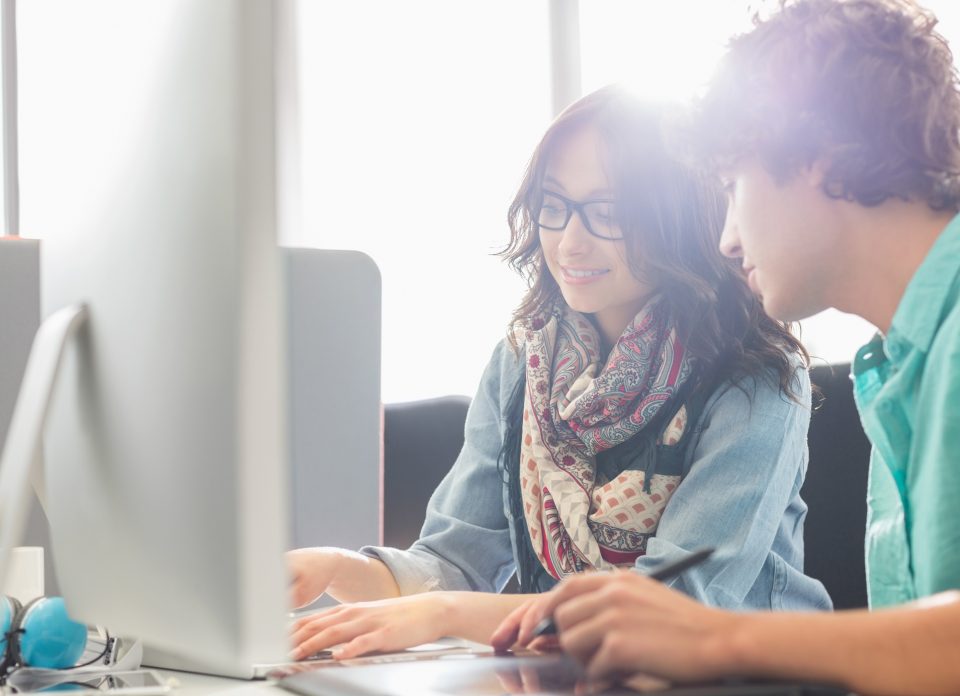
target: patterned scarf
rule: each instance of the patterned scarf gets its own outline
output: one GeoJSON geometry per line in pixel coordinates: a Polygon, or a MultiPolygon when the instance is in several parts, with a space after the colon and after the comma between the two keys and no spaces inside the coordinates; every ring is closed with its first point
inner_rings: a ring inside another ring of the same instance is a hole
{"type": "MultiPolygon", "coordinates": [[[[533,549],[545,569],[556,579],[586,569],[607,569],[630,564],[645,551],[647,538],[655,531],[663,510],[679,483],[679,476],[653,475],[648,483],[643,471],[627,469],[610,481],[596,481],[596,455],[628,440],[646,427],[693,373],[693,360],[678,339],[665,304],[655,297],[640,311],[615,344],[601,370],[600,335],[587,317],[567,308],[563,314],[516,328],[526,350],[526,376],[520,456],[520,483],[524,514],[533,549]]],[[[661,435],[662,444],[678,443],[686,425],[686,408],[680,407],[661,435]]]]}

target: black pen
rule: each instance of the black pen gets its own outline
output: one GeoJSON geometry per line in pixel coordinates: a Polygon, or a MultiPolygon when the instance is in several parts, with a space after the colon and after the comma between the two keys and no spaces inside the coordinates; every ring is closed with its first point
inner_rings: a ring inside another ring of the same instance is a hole
{"type": "MultiPolygon", "coordinates": [[[[661,582],[671,578],[700,563],[706,559],[714,552],[714,548],[705,548],[694,552],[677,562],[665,565],[650,572],[647,577],[661,582]]],[[[557,630],[552,617],[546,617],[535,628],[531,636],[535,637],[556,634],[557,630]]]]}

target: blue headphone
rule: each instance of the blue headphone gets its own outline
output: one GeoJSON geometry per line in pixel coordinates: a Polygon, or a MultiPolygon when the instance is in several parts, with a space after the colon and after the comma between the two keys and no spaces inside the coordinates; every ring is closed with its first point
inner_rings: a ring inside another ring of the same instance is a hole
{"type": "Polygon", "coordinates": [[[85,649],[87,640],[87,626],[69,619],[62,597],[39,597],[23,605],[14,597],[0,596],[0,677],[21,666],[61,669],[75,666],[85,649]]]}

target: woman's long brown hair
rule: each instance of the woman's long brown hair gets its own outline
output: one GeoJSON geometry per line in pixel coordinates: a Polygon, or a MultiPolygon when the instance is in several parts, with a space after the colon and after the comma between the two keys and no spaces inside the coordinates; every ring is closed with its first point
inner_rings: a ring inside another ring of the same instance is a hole
{"type": "Polygon", "coordinates": [[[781,390],[793,398],[799,396],[789,355],[798,352],[807,363],[809,358],[801,343],[790,332],[788,326],[769,317],[748,287],[738,263],[721,255],[718,245],[725,214],[725,200],[712,179],[682,163],[668,153],[662,134],[669,110],[663,105],[641,101],[615,85],[594,92],[571,105],[551,124],[535,151],[507,215],[512,238],[500,255],[527,280],[529,288],[512,320],[527,320],[556,311],[564,302],[559,288],[545,264],[536,221],[542,197],[542,180],[551,155],[571,134],[589,126],[596,129],[605,147],[601,155],[616,193],[616,208],[629,262],[634,274],[656,289],[669,304],[680,338],[694,357],[716,377],[712,382],[776,375],[781,390]]]}

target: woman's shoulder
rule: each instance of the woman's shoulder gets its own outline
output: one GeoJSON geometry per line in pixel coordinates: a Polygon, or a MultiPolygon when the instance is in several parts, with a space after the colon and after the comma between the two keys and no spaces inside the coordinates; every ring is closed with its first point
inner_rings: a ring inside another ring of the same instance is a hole
{"type": "Polygon", "coordinates": [[[522,371],[522,359],[525,352],[522,343],[518,343],[508,336],[500,339],[494,347],[486,371],[495,373],[500,376],[513,375],[522,371]]]}
{"type": "Polygon", "coordinates": [[[719,375],[710,381],[713,386],[705,403],[704,412],[721,410],[742,411],[749,408],[748,413],[757,410],[769,415],[780,414],[784,416],[799,409],[809,413],[811,406],[811,387],[808,368],[800,353],[786,353],[789,376],[784,386],[781,382],[781,370],[774,366],[765,366],[747,374],[742,373],[728,376],[719,375]]]}
{"type": "Polygon", "coordinates": [[[477,395],[482,396],[502,405],[506,404],[509,396],[516,388],[524,373],[523,367],[524,347],[513,342],[509,337],[503,337],[494,347],[481,379],[477,395]]]}

